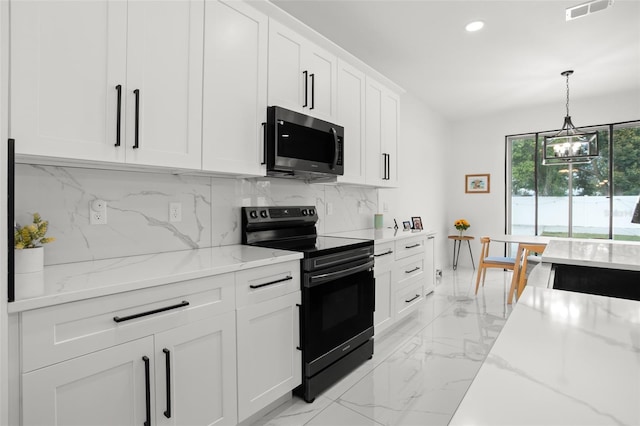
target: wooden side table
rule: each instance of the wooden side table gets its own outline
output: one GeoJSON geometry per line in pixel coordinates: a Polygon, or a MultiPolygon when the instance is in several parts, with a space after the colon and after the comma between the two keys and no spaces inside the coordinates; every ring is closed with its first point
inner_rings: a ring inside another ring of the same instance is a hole
{"type": "Polygon", "coordinates": [[[458,262],[460,249],[463,241],[466,241],[468,246],[473,268],[475,270],[475,266],[471,249],[470,245],[470,241],[475,239],[472,236],[448,235],[448,239],[452,239],[454,241],[453,256],[453,269],[456,270],[458,262]],[[456,250],[456,244],[457,246],[457,253],[456,250]]]}

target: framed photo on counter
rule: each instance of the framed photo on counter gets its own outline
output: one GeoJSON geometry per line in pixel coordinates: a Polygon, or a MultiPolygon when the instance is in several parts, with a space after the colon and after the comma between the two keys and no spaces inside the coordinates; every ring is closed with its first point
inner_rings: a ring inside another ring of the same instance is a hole
{"type": "Polygon", "coordinates": [[[403,221],[403,228],[406,232],[406,230],[411,230],[411,228],[412,226],[410,221],[403,221]]]}
{"type": "Polygon", "coordinates": [[[420,217],[412,217],[413,229],[416,230],[422,230],[423,228],[422,222],[420,217]]]}

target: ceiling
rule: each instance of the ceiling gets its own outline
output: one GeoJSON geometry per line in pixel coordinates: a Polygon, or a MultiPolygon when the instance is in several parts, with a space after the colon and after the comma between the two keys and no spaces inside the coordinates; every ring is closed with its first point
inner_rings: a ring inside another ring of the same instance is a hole
{"type": "Polygon", "coordinates": [[[273,3],[384,74],[446,118],[454,120],[495,113],[504,110],[557,102],[565,106],[565,78],[559,74],[568,68],[576,71],[570,78],[570,101],[616,92],[635,91],[640,98],[640,0],[616,0],[610,8],[570,21],[565,21],[565,9],[584,1],[541,0],[475,1],[449,0],[271,0],[273,3]],[[485,28],[475,33],[467,33],[463,27],[472,20],[484,20],[485,28]]]}

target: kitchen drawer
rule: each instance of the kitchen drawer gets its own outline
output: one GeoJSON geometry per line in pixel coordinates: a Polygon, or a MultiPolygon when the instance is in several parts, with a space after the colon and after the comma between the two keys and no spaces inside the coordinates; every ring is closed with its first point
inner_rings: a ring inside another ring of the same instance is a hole
{"type": "Polygon", "coordinates": [[[222,275],[207,277],[64,304],[23,312],[21,316],[22,353],[22,371],[26,372],[48,365],[155,333],[184,325],[190,322],[233,310],[235,306],[234,275],[230,273],[222,275]]]}
{"type": "Polygon", "coordinates": [[[396,289],[401,289],[413,281],[418,280],[422,280],[425,276],[425,260],[423,255],[419,254],[397,261],[394,271],[395,275],[396,289]]]}
{"type": "Polygon", "coordinates": [[[395,243],[396,259],[400,259],[405,258],[412,255],[424,253],[425,239],[424,235],[408,238],[396,241],[395,243]]]}
{"type": "Polygon", "coordinates": [[[296,260],[272,265],[244,270],[236,273],[236,304],[238,308],[244,306],[261,302],[285,295],[300,290],[300,261],[296,260]]]}
{"type": "Polygon", "coordinates": [[[421,280],[415,282],[403,289],[398,290],[395,294],[395,319],[396,321],[412,312],[424,299],[423,281],[421,280]]]}
{"type": "Polygon", "coordinates": [[[395,259],[395,242],[391,241],[391,242],[375,244],[374,251],[375,267],[377,271],[390,265],[392,265],[395,259]]]}

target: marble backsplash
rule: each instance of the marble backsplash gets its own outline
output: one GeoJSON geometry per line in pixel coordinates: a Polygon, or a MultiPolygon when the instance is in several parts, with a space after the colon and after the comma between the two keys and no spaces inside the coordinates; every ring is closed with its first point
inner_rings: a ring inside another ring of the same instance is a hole
{"type": "Polygon", "coordinates": [[[377,211],[377,189],[324,184],[309,184],[302,181],[273,178],[238,179],[139,172],[18,164],[16,170],[15,212],[17,223],[24,224],[31,221],[31,214],[38,211],[49,223],[49,235],[57,239],[45,249],[45,265],[235,244],[240,244],[240,206],[316,205],[319,215],[318,230],[319,234],[369,228],[373,226],[373,216],[377,211]],[[89,225],[89,203],[97,198],[107,201],[107,225],[89,225]],[[169,223],[169,202],[180,202],[182,206],[182,222],[169,223]],[[332,203],[333,213],[327,216],[327,203],[332,203]]]}

